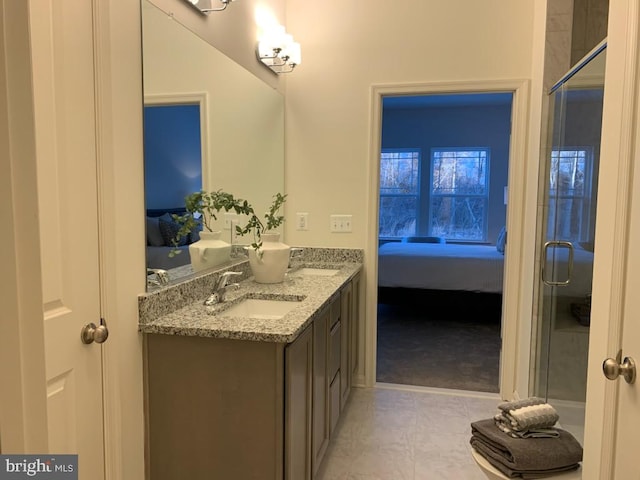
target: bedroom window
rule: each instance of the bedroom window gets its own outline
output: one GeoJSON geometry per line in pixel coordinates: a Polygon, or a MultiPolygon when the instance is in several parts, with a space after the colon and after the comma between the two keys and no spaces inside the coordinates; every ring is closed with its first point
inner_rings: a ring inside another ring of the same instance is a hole
{"type": "Polygon", "coordinates": [[[485,148],[461,149],[452,148],[448,149],[432,149],[431,162],[430,227],[430,235],[439,236],[452,240],[465,241],[486,241],[488,207],[489,173],[489,151],[485,148]]]}
{"type": "Polygon", "coordinates": [[[549,220],[550,231],[554,231],[557,238],[570,241],[580,241],[588,237],[588,233],[589,203],[585,193],[589,190],[590,175],[591,153],[590,149],[580,149],[575,147],[572,149],[552,150],[551,155],[549,194],[549,220]]]}
{"type": "Polygon", "coordinates": [[[379,237],[400,237],[416,234],[420,186],[419,182],[420,154],[419,150],[383,150],[381,154],[380,171],[380,214],[379,237]]]}

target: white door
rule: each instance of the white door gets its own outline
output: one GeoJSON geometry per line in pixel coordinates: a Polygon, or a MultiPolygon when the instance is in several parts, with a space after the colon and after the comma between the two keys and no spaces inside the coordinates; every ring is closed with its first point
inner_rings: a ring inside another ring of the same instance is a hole
{"type": "Polygon", "coordinates": [[[54,454],[67,453],[78,454],[79,478],[104,479],[103,411],[101,346],[96,343],[86,345],[81,342],[80,333],[84,323],[100,323],[100,294],[97,183],[93,24],[92,2],[81,0],[31,0],[30,5],[34,104],[39,202],[38,218],[40,229],[47,394],[48,438],[49,452],[54,454]]]}
{"type": "MultiPolygon", "coordinates": [[[[640,252],[636,251],[640,244],[640,169],[635,166],[633,175],[632,198],[630,212],[630,228],[627,246],[626,277],[625,281],[621,331],[622,335],[621,349],[623,361],[627,356],[636,361],[640,361],[640,303],[637,296],[640,291],[640,252]]],[[[616,432],[614,466],[613,479],[640,479],[640,467],[638,463],[638,444],[640,420],[640,381],[636,380],[633,384],[628,383],[626,379],[622,377],[615,380],[618,384],[618,399],[615,414],[616,432]]],[[[640,158],[640,145],[636,144],[635,159],[640,158]]],[[[640,140],[640,129],[636,123],[635,137],[640,140]]],[[[640,121],[639,114],[635,120],[640,121]]]]}
{"type": "Polygon", "coordinates": [[[610,4],[604,102],[601,162],[601,173],[599,181],[591,331],[590,340],[585,431],[585,455],[583,465],[583,480],[638,480],[640,476],[637,442],[640,437],[640,381],[630,385],[621,377],[612,381],[605,378],[601,365],[607,357],[616,357],[617,353],[640,360],[640,307],[638,300],[640,281],[640,255],[637,249],[640,242],[640,124],[638,69],[640,62],[638,57],[640,14],[640,0],[612,0],[610,4]]]}

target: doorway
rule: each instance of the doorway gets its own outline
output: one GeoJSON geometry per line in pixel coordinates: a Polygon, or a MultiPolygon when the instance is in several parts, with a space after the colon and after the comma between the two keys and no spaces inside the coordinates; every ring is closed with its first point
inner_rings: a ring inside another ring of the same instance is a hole
{"type": "Polygon", "coordinates": [[[500,334],[510,132],[511,123],[512,93],[465,92],[452,94],[385,96],[382,100],[382,128],[380,166],[378,289],[377,322],[377,378],[379,382],[495,393],[499,391],[500,334]]]}
{"type": "MultiPolygon", "coordinates": [[[[442,94],[503,93],[512,94],[511,135],[509,146],[509,159],[518,159],[509,163],[507,184],[510,188],[506,219],[506,229],[509,233],[509,255],[504,258],[502,304],[501,345],[499,382],[501,395],[505,398],[517,391],[516,381],[523,369],[528,369],[528,350],[525,359],[517,347],[524,333],[526,337],[527,326],[519,325],[520,313],[530,308],[526,301],[522,301],[522,293],[530,289],[526,276],[522,275],[520,271],[528,271],[533,268],[533,262],[529,265],[529,258],[533,259],[528,239],[531,233],[522,215],[509,212],[522,212],[524,207],[536,193],[527,187],[526,178],[531,175],[534,165],[525,161],[527,156],[526,139],[526,105],[528,93],[528,83],[520,80],[498,80],[483,82],[453,82],[429,84],[373,86],[372,91],[372,121],[369,205],[369,221],[371,225],[379,226],[379,208],[380,160],[382,149],[382,121],[383,99],[389,96],[400,96],[442,94]],[[509,258],[520,259],[517,263],[509,258]]],[[[366,324],[364,384],[372,387],[376,384],[378,295],[378,255],[379,237],[377,233],[369,238],[367,251],[372,252],[365,261],[368,272],[366,294],[366,324]]]]}

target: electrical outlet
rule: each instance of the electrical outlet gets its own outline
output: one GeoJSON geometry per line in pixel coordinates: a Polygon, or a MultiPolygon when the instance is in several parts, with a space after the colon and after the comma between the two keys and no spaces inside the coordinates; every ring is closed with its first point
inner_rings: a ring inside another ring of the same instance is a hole
{"type": "Polygon", "coordinates": [[[224,215],[224,229],[227,230],[231,230],[232,228],[232,224],[234,221],[237,223],[239,219],[237,214],[225,212],[224,215]]]}
{"type": "Polygon", "coordinates": [[[330,231],[336,233],[347,233],[352,231],[352,215],[330,215],[330,231]]]}
{"type": "Polygon", "coordinates": [[[296,230],[308,230],[308,213],[304,212],[300,212],[296,213],[296,230]]]}

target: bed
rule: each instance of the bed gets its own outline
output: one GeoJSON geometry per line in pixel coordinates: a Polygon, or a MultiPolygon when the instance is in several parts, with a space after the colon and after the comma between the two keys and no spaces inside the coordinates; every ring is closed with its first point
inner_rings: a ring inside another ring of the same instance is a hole
{"type": "Polygon", "coordinates": [[[504,255],[498,252],[495,245],[392,242],[379,247],[378,280],[379,287],[405,288],[431,290],[467,291],[489,293],[502,293],[504,255]]]}
{"type": "Polygon", "coordinates": [[[185,241],[185,244],[178,247],[173,246],[172,241],[179,227],[172,219],[171,214],[183,214],[186,210],[183,208],[155,209],[148,209],[146,216],[146,264],[147,268],[167,270],[185,265],[190,263],[190,258],[188,248],[190,241],[185,241]],[[175,250],[179,250],[180,254],[172,256],[168,255],[175,250]]]}
{"type": "MultiPolygon", "coordinates": [[[[501,294],[503,285],[504,255],[498,251],[495,245],[423,243],[391,242],[380,245],[378,256],[378,286],[385,288],[400,288],[430,290],[464,291],[501,294]]],[[[583,297],[591,292],[593,253],[575,245],[571,281],[568,285],[557,287],[555,294],[562,297],[583,297]]],[[[567,274],[568,248],[556,248],[556,279],[565,279],[567,274]]]]}

